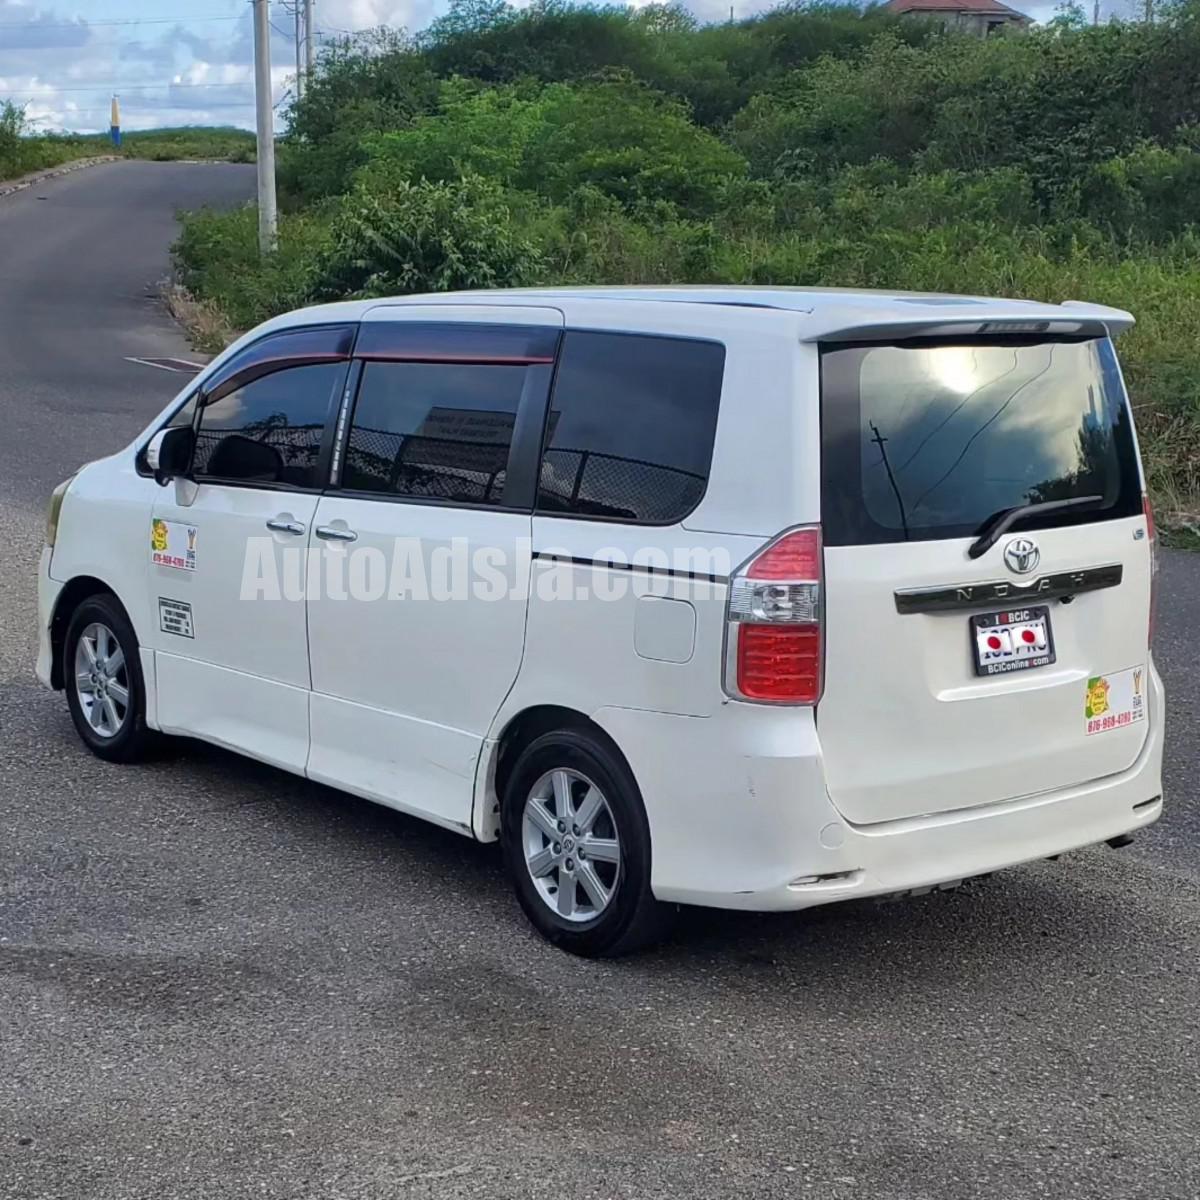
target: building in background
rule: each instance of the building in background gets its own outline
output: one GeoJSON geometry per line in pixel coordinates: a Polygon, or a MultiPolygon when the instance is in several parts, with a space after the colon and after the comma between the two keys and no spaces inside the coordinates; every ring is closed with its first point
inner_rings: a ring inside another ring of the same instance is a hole
{"type": "Polygon", "coordinates": [[[1023,29],[1032,23],[1033,19],[997,0],[887,0],[886,9],[893,13],[913,15],[938,21],[948,29],[985,36],[1007,29],[1023,29]]]}

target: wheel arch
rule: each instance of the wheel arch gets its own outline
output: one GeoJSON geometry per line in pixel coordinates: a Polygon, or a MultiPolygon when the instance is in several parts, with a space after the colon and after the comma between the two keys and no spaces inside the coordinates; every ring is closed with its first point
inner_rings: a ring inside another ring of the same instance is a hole
{"type": "Polygon", "coordinates": [[[588,734],[613,754],[636,782],[636,778],[627,757],[609,733],[593,719],[581,711],[561,705],[543,704],[526,707],[508,719],[498,736],[485,742],[478,772],[473,824],[475,835],[480,841],[495,841],[499,838],[500,810],[504,790],[513,767],[523,751],[532,741],[546,733],[558,730],[572,730],[588,734]]]}
{"type": "Polygon", "coordinates": [[[67,628],[76,609],[85,601],[99,595],[111,597],[119,606],[132,627],[133,623],[126,608],[115,591],[108,583],[94,576],[82,575],[75,577],[65,584],[57,597],[50,625],[50,632],[52,652],[51,667],[51,685],[56,690],[61,690],[65,687],[64,668],[64,647],[67,628]]]}

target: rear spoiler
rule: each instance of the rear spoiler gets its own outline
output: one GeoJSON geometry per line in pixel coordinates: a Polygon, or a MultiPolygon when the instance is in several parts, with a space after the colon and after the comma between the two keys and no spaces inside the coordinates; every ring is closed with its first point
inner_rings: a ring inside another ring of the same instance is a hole
{"type": "Polygon", "coordinates": [[[1116,336],[1134,325],[1134,317],[1126,311],[1068,300],[1061,305],[1011,306],[997,305],[993,312],[968,319],[956,316],[948,319],[942,314],[888,320],[884,322],[837,320],[839,316],[853,318],[851,313],[832,313],[830,326],[817,330],[805,330],[805,341],[891,341],[915,338],[960,338],[978,336],[1059,336],[1092,337],[1116,336]]]}

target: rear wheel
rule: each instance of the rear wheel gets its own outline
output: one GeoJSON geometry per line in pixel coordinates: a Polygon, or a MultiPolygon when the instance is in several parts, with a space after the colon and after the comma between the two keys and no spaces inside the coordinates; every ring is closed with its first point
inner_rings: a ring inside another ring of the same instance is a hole
{"type": "Polygon", "coordinates": [[[578,731],[568,730],[543,734],[527,747],[513,767],[502,802],[502,837],[507,865],[519,900],[527,916],[547,940],[565,950],[585,956],[614,956],[638,949],[664,933],[670,911],[654,899],[650,889],[650,840],[648,824],[636,784],[624,762],[599,740],[578,731]]]}
{"type": "Polygon", "coordinates": [[[94,754],[108,761],[131,762],[143,758],[152,745],[155,736],[145,723],[145,694],[137,640],[121,606],[112,596],[101,595],[84,600],[71,617],[64,643],[63,675],[70,713],[81,739],[94,754]]]}

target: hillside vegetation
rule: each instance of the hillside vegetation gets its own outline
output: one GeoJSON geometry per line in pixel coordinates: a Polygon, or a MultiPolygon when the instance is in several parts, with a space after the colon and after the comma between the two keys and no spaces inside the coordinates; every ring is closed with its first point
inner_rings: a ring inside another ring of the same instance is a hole
{"type": "Polygon", "coordinates": [[[1200,511],[1200,3],[1179,5],[1156,24],[1088,27],[1070,7],[1045,29],[985,39],[954,36],[871,9],[788,6],[749,21],[701,27],[681,9],[572,7],[545,0],[519,12],[496,0],[462,0],[419,37],[384,31],[328,48],[280,149],[283,213],[279,253],[258,261],[253,210],[189,216],[176,252],[184,284],[238,328],[302,303],[352,296],[520,284],[670,281],[841,285],[984,292],[1053,300],[1088,299],[1130,308],[1140,323],[1121,343],[1156,497],[1164,514],[1200,511]]]}
{"type": "Polygon", "coordinates": [[[120,149],[114,149],[108,135],[55,134],[33,135],[29,131],[23,110],[9,101],[0,104],[0,181],[10,180],[79,159],[110,155],[121,157],[166,160],[189,158],[218,159],[246,162],[255,160],[255,142],[252,134],[237,129],[196,127],[142,131],[126,133],[120,149]]]}

